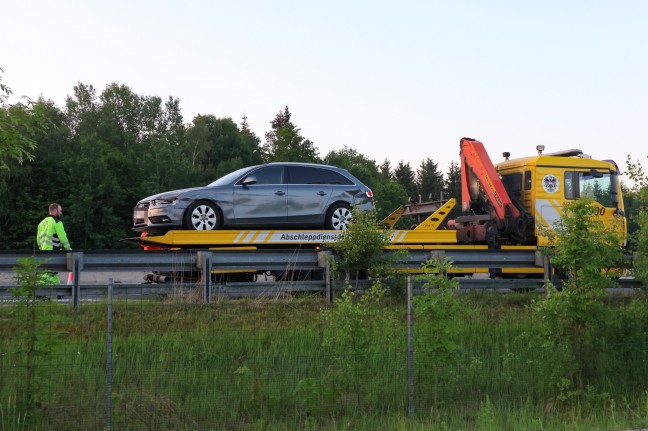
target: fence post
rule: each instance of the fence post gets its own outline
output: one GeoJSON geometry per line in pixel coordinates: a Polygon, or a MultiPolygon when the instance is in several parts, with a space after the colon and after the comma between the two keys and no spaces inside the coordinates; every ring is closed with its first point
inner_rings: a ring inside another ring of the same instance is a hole
{"type": "Polygon", "coordinates": [[[84,252],[70,252],[66,254],[67,266],[68,271],[72,272],[73,276],[72,295],[72,304],[74,311],[78,311],[80,300],[80,273],[83,268],[83,260],[84,252]]]}
{"type": "Polygon", "coordinates": [[[113,277],[109,278],[108,293],[108,305],[107,328],[107,380],[107,413],[106,430],[111,431],[111,414],[112,384],[112,318],[113,284],[113,277]]]}
{"type": "Polygon", "coordinates": [[[412,283],[412,275],[407,275],[407,311],[408,333],[408,382],[409,404],[409,417],[414,417],[414,338],[413,315],[412,292],[413,288],[412,283]]]}
{"type": "Polygon", "coordinates": [[[211,281],[212,259],[212,252],[208,251],[198,251],[197,254],[197,267],[202,270],[203,296],[203,303],[208,305],[211,301],[211,281]]]}

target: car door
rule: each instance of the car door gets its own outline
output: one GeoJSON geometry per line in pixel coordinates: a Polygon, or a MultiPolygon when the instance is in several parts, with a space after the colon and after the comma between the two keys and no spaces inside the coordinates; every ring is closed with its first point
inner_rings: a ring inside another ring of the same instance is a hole
{"type": "Polygon", "coordinates": [[[327,210],[331,195],[331,185],[327,184],[322,169],[314,167],[304,166],[290,166],[288,169],[288,199],[287,203],[288,209],[288,222],[292,225],[319,225],[324,223],[325,214],[327,210]]]}
{"type": "Polygon", "coordinates": [[[268,226],[285,224],[287,215],[287,186],[285,182],[285,168],[281,166],[265,166],[251,172],[235,184],[233,189],[233,202],[235,219],[232,224],[256,226],[268,226]]]}

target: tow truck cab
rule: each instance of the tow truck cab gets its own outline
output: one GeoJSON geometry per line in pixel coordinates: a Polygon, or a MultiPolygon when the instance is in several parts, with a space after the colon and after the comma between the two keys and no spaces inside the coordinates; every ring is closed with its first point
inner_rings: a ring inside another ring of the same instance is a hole
{"type": "Polygon", "coordinates": [[[531,214],[534,222],[529,227],[528,238],[535,238],[535,244],[542,246],[548,245],[548,237],[541,232],[550,228],[563,215],[563,206],[569,202],[582,197],[587,197],[596,200],[592,212],[608,226],[616,226],[625,244],[627,227],[617,165],[612,161],[595,160],[585,154],[580,150],[570,150],[553,153],[543,154],[544,146],[539,145],[537,156],[514,159],[509,159],[509,153],[503,154],[505,160],[494,165],[496,170],[500,176],[511,198],[519,200],[527,211],[531,214]]]}

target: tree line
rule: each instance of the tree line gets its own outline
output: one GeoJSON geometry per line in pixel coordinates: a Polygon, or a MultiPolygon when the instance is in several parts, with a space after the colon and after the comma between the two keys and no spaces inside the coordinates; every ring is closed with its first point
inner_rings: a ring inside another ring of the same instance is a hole
{"type": "Polygon", "coordinates": [[[185,123],[178,99],[136,94],[128,85],[113,83],[100,92],[91,85],[79,83],[62,107],[44,98],[33,100],[25,98],[14,104],[7,103],[12,88],[2,82],[0,74],[0,223],[2,227],[2,250],[35,248],[35,228],[47,212],[47,206],[53,202],[60,202],[65,209],[64,222],[74,249],[108,249],[129,247],[122,239],[136,235],[131,231],[133,206],[142,198],[162,191],[205,185],[219,177],[238,168],[273,161],[294,161],[332,164],[346,169],[374,190],[379,220],[402,204],[460,196],[460,168],[454,161],[445,176],[429,157],[416,168],[401,160],[394,168],[386,159],[381,164],[352,148],[344,147],[321,156],[315,143],[303,136],[301,130],[292,120],[288,105],[281,109],[272,120],[263,141],[251,130],[245,115],[238,124],[228,116],[220,118],[209,114],[195,116],[191,123],[185,123]]]}

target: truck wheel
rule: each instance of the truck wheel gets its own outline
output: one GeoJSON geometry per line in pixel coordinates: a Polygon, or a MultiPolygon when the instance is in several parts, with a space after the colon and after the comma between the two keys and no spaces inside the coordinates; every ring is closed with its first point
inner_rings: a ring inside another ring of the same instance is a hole
{"type": "Polygon", "coordinates": [[[350,206],[346,204],[342,203],[336,203],[330,207],[327,213],[325,224],[325,228],[331,230],[346,230],[353,218],[350,206]]]}
{"type": "Polygon", "coordinates": [[[189,230],[215,230],[219,228],[220,221],[219,212],[215,205],[210,202],[204,201],[199,201],[190,205],[185,212],[184,217],[184,227],[189,230]]]}

